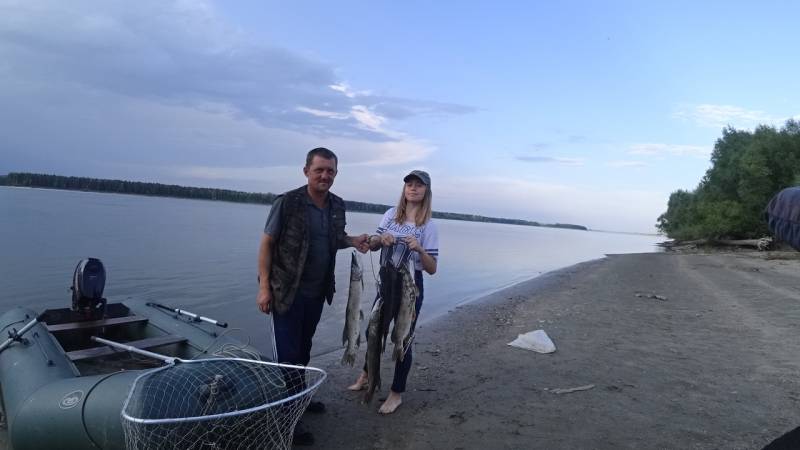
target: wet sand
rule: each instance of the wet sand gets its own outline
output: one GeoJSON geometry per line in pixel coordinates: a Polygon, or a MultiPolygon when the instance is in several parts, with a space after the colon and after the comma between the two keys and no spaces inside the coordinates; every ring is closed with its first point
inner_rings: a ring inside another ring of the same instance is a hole
{"type": "MultiPolygon", "coordinates": [[[[390,385],[392,364],[384,358],[382,375],[385,385],[370,405],[361,404],[362,395],[344,390],[358,375],[358,369],[339,366],[340,351],[311,361],[328,371],[329,377],[314,399],[325,401],[328,411],[304,419],[316,438],[315,449],[381,448],[389,449],[580,448],[617,449],[621,448],[742,449],[759,448],[800,423],[800,262],[798,253],[735,253],[705,254],[661,253],[611,256],[547,274],[486,297],[418,328],[413,366],[402,406],[391,416],[380,416],[376,412],[390,385]],[[554,354],[540,354],[507,346],[518,334],[543,328],[558,347],[554,354]],[[587,390],[559,394],[557,390],[590,386],[587,390]]],[[[363,344],[357,365],[363,363],[363,344]]]]}

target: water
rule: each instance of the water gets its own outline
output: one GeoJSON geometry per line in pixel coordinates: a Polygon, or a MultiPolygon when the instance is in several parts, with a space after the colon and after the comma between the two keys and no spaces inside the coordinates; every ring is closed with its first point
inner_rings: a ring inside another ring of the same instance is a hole
{"type": "MultiPolygon", "coordinates": [[[[266,316],[258,312],[255,304],[258,246],[269,206],[71,191],[0,187],[0,313],[20,304],[38,310],[70,306],[69,286],[77,261],[88,256],[100,258],[107,268],[106,297],[113,302],[134,296],[178,307],[232,324],[229,333],[271,355],[266,316]]],[[[438,273],[425,279],[425,301],[420,317],[420,325],[464,303],[539,274],[612,253],[653,252],[659,237],[483,223],[439,220],[440,256],[438,273]]],[[[338,290],[332,307],[326,307],[316,335],[313,354],[318,355],[340,348],[349,279],[350,249],[338,252],[336,276],[338,290]]],[[[348,213],[348,234],[374,233],[380,214],[348,213]]],[[[372,265],[377,274],[377,253],[362,256],[366,282],[365,303],[371,302],[375,291],[372,265]]]]}

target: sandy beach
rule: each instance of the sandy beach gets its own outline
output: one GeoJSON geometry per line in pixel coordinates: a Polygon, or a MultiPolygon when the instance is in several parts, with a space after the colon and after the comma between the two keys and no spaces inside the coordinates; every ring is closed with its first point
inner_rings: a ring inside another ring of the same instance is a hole
{"type": "MultiPolygon", "coordinates": [[[[800,422],[800,252],[737,252],[707,254],[662,253],[615,255],[552,272],[505,289],[419,326],[414,349],[414,362],[403,404],[390,417],[376,412],[388,389],[393,366],[386,356],[381,368],[385,385],[368,406],[361,403],[362,395],[344,389],[355,379],[363,359],[363,343],[356,369],[339,365],[340,350],[312,360],[312,365],[324,368],[330,375],[314,399],[325,401],[328,412],[303,419],[316,438],[315,448],[336,449],[621,449],[759,449],[800,422]],[[507,346],[519,334],[544,329],[558,348],[555,353],[541,354],[507,346]]],[[[0,448],[7,446],[5,432],[0,432],[0,448]]]]}
{"type": "Polygon", "coordinates": [[[316,438],[315,448],[445,449],[524,448],[617,448],[744,449],[760,448],[778,436],[800,424],[800,263],[797,253],[736,252],[708,254],[659,253],[610,256],[537,277],[460,308],[419,328],[414,349],[414,363],[403,405],[389,417],[375,413],[389,387],[392,365],[386,358],[382,366],[385,385],[370,405],[361,404],[362,395],[344,390],[358,375],[358,369],[339,366],[340,351],[311,362],[327,370],[330,376],[315,398],[326,403],[328,411],[320,415],[306,415],[305,421],[316,438]],[[558,348],[554,354],[541,354],[507,346],[518,334],[543,328],[558,348]],[[585,390],[558,393],[578,386],[585,390]]]}

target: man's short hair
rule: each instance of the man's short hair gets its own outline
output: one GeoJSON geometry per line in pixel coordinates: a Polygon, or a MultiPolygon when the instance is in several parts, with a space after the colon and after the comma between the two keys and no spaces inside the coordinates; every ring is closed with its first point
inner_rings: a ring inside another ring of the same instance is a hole
{"type": "Polygon", "coordinates": [[[330,160],[334,160],[336,166],[338,166],[338,159],[336,155],[330,150],[326,148],[322,147],[318,147],[311,150],[307,153],[306,163],[305,167],[310,167],[312,161],[315,156],[318,156],[330,160]]]}

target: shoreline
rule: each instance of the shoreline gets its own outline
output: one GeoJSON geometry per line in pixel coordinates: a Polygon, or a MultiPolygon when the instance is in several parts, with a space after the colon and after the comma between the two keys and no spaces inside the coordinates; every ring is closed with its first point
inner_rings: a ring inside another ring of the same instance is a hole
{"type": "Polygon", "coordinates": [[[800,343],[795,343],[800,319],[800,293],[795,288],[800,261],[792,256],[737,252],[702,254],[651,253],[615,255],[559,269],[497,291],[420,326],[414,348],[414,361],[402,407],[388,418],[375,413],[390,384],[391,361],[382,360],[384,386],[370,405],[362,405],[360,395],[343,389],[356,378],[365,348],[362,344],[355,368],[339,366],[339,351],[311,361],[330,375],[315,397],[328,405],[328,413],[304,418],[321,448],[760,448],[800,423],[800,365],[796,358],[800,343]],[[544,328],[557,347],[556,353],[544,355],[507,346],[518,334],[544,328]],[[587,386],[591,388],[562,394],[556,392],[587,386]]]}
{"type": "MultiPolygon", "coordinates": [[[[526,291],[533,289],[540,283],[545,283],[550,276],[558,276],[561,272],[579,268],[590,263],[605,260],[609,255],[577,263],[549,271],[543,273],[521,281],[513,282],[507,285],[491,289],[486,292],[473,295],[465,298],[458,303],[453,305],[450,310],[440,311],[429,317],[422,313],[420,315],[420,319],[417,329],[422,329],[428,326],[432,326],[439,321],[446,321],[451,314],[459,309],[476,303],[489,302],[497,298],[502,297],[505,291],[514,291],[518,289],[526,291]]],[[[312,354],[312,366],[315,361],[331,359],[332,355],[337,355],[340,359],[344,349],[342,348],[336,348],[317,354],[312,354]]],[[[365,313],[364,321],[369,320],[365,313]]]]}

